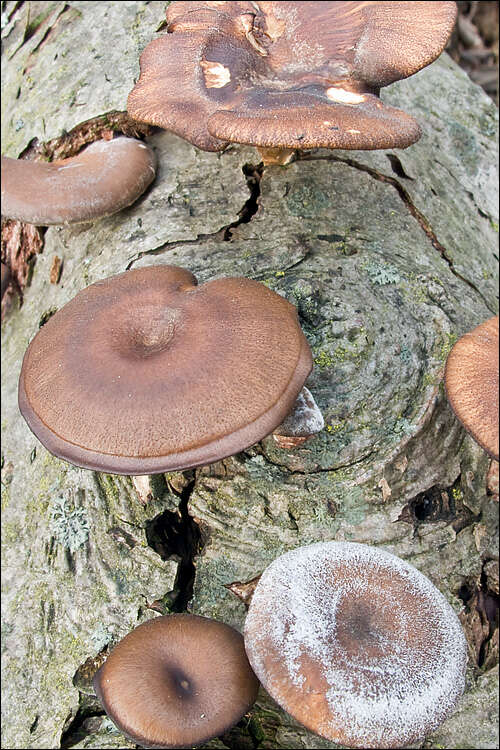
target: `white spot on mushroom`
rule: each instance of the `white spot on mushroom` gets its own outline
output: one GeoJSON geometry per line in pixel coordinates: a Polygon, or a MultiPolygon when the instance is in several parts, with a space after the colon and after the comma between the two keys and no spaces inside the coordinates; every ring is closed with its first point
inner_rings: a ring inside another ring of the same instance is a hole
{"type": "Polygon", "coordinates": [[[205,77],[205,83],[208,88],[221,88],[225,86],[230,82],[231,78],[230,70],[220,63],[202,60],[200,63],[205,77]]]}
{"type": "Polygon", "coordinates": [[[365,96],[356,93],[351,91],[345,90],[341,88],[335,87],[331,87],[326,90],[327,97],[333,101],[339,102],[344,104],[348,104],[352,105],[359,104],[365,101],[365,96]]]}
{"type": "Polygon", "coordinates": [[[64,165],[57,168],[57,171],[63,171],[63,170],[75,168],[83,166],[81,163],[72,163],[70,164],[64,165]]]}
{"type": "Polygon", "coordinates": [[[352,134],[358,134],[361,132],[358,130],[354,129],[351,129],[347,130],[347,133],[352,134]]]}

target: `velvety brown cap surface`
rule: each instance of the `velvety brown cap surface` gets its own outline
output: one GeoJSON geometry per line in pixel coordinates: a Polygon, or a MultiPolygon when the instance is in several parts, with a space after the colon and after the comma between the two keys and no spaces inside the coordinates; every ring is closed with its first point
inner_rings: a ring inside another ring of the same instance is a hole
{"type": "Polygon", "coordinates": [[[94,687],[103,707],[121,731],[142,746],[152,748],[185,748],[200,744],[228,730],[246,713],[257,697],[258,683],[246,656],[242,636],[234,629],[222,623],[198,616],[181,614],[158,617],[143,624],[127,635],[114,649],[94,678],[94,687]]]}
{"type": "Polygon", "coordinates": [[[321,147],[355,149],[406,147],[420,138],[420,129],[412,117],[381,102],[378,95],[381,87],[412,74],[432,62],[443,49],[456,20],[455,2],[377,2],[172,2],[167,9],[167,33],[149,44],[141,57],[141,76],[128,99],[128,111],[132,117],[169,129],[205,150],[219,150],[232,141],[264,147],[299,148],[321,147]]]}
{"type": "Polygon", "coordinates": [[[269,434],[287,415],[312,367],[312,356],[292,305],[260,283],[238,277],[214,280],[198,287],[192,273],[176,267],[160,266],[133,270],[89,286],[48,320],[32,341],[24,357],[19,386],[19,406],[32,431],[52,453],[80,466],[113,473],[141,474],[180,469],[210,463],[243,450],[269,434]]]}
{"type": "Polygon", "coordinates": [[[486,452],[498,461],[499,457],[499,317],[495,316],[480,325],[459,339],[451,350],[447,360],[445,372],[445,384],[447,396],[453,411],[465,428],[486,452]]]}
{"type": "Polygon", "coordinates": [[[156,161],[152,150],[138,139],[119,137],[109,141],[103,140],[92,143],[74,157],[49,163],[1,156],[2,198],[2,216],[41,226],[84,222],[110,215],[132,204],[145,190],[155,177],[156,161]]]}
{"type": "Polygon", "coordinates": [[[446,600],[428,579],[406,562],[378,548],[353,543],[329,542],[298,548],[279,557],[264,572],[255,589],[245,624],[245,645],[250,662],[259,680],[278,704],[309,729],[337,743],[351,747],[370,748],[406,747],[433,731],[453,709],[464,688],[467,644],[458,618],[446,600]]]}

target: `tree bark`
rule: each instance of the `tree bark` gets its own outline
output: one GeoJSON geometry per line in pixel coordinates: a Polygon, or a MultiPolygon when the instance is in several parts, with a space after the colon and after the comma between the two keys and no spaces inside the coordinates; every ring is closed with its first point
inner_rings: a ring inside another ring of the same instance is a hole
{"type": "MultiPolygon", "coordinates": [[[[90,676],[112,645],[139,623],[161,612],[189,610],[242,628],[246,609],[225,585],[254,578],[281,552],[316,541],[346,540],[379,545],[411,562],[434,582],[459,614],[471,646],[466,693],[452,717],[417,747],[495,748],[498,627],[488,617],[488,603],[498,597],[498,497],[486,491],[489,458],[460,427],[446,401],[442,381],[445,359],[456,338],[497,312],[498,195],[496,151],[497,109],[445,54],[428,69],[383,91],[383,99],[413,114],[422,125],[423,139],[405,151],[353,152],[307,151],[290,165],[262,167],[256,150],[234,145],[221,154],[204,153],[170,133],[158,130],[145,137],[158,156],[157,180],[135,206],[93,224],[47,228],[21,305],[17,296],[2,326],[3,691],[3,744],[10,748],[133,748],[104,715],[91,690],[90,676]],[[80,470],[51,456],[28,429],[17,409],[17,383],[24,350],[42,323],[86,285],[124,270],[152,264],[176,264],[190,269],[201,282],[218,277],[243,275],[261,281],[296,304],[316,362],[308,383],[327,422],[319,436],[290,451],[280,450],[271,437],[238,455],[195,471],[156,476],[144,481],[80,470]],[[55,255],[63,261],[59,280],[50,282],[55,255]]],[[[164,2],[8,2],[3,15],[2,152],[11,157],[65,145],[94,117],[101,130],[119,128],[127,97],[138,74],[138,56],[164,17],[164,2]]],[[[206,748],[330,748],[335,746],[300,727],[262,691],[254,708],[228,735],[208,743],[206,748]]]]}

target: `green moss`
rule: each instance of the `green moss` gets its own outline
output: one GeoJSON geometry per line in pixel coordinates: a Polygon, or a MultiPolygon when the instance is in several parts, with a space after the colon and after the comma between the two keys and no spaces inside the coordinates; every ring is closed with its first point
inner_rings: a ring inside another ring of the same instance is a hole
{"type": "Polygon", "coordinates": [[[339,514],[341,514],[347,524],[355,526],[361,524],[364,520],[369,510],[369,505],[365,500],[363,491],[358,487],[353,487],[348,489],[339,507],[339,514]]]}
{"type": "Polygon", "coordinates": [[[101,473],[96,473],[96,481],[102,497],[106,504],[108,511],[114,506],[119,505],[120,492],[113,475],[101,473]]]}
{"type": "Polygon", "coordinates": [[[490,223],[494,231],[498,233],[499,231],[499,225],[496,221],[492,220],[490,220],[490,223]]]}
{"type": "Polygon", "coordinates": [[[2,521],[2,543],[7,545],[14,544],[22,537],[22,530],[20,524],[16,522],[12,522],[2,521]]]}
{"type": "Polygon", "coordinates": [[[248,724],[248,731],[250,735],[254,741],[254,744],[258,745],[266,739],[266,734],[264,729],[261,723],[257,717],[254,715],[249,718],[248,724]]]}
{"type": "Polygon", "coordinates": [[[322,370],[333,366],[334,362],[334,359],[328,350],[324,349],[320,349],[316,354],[314,359],[314,363],[322,370]]]}
{"type": "Polygon", "coordinates": [[[9,486],[2,486],[1,497],[1,511],[5,510],[8,506],[10,501],[10,490],[9,486]]]}
{"type": "Polygon", "coordinates": [[[445,334],[445,338],[443,343],[441,344],[439,352],[440,358],[442,361],[446,360],[452,348],[458,339],[457,334],[449,333],[450,334],[445,334]]]}

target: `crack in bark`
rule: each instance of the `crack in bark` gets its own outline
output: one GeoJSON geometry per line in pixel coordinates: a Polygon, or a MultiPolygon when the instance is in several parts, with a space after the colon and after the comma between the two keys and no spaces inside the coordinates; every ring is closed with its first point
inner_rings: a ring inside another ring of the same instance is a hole
{"type": "Polygon", "coordinates": [[[98,708],[96,704],[90,701],[90,706],[83,698],[80,692],[80,705],[73,719],[67,723],[61,734],[59,747],[63,750],[71,748],[82,741],[87,737],[94,734],[99,727],[102,721],[106,717],[106,713],[102,708],[98,708]]]}
{"type": "Polygon", "coordinates": [[[410,213],[416,220],[423,231],[433,246],[440,254],[449,267],[451,272],[479,295],[488,308],[490,307],[486,299],[478,288],[468,279],[458,272],[455,268],[447,250],[438,239],[429,222],[421,211],[417,208],[405,187],[396,178],[380,173],[374,168],[347,157],[344,158],[332,155],[299,154],[298,161],[331,161],[343,163],[358,170],[366,173],[378,181],[391,185],[396,191],[410,213]]]}
{"type": "Polygon", "coordinates": [[[145,528],[147,543],[163,560],[178,559],[178,567],[173,589],[148,606],[161,614],[185,612],[192,597],[196,570],[194,559],[201,550],[202,544],[199,526],[189,513],[188,506],[196,481],[193,474],[184,488],[178,490],[169,485],[170,489],[179,499],[178,511],[166,510],[147,522],[145,528]]]}
{"type": "Polygon", "coordinates": [[[249,198],[245,202],[238,213],[238,219],[222,227],[214,232],[208,233],[200,233],[194,239],[186,240],[180,240],[164,243],[161,246],[140,252],[130,260],[125,269],[130,270],[136,262],[145,256],[161,254],[182,246],[193,246],[207,240],[231,241],[232,237],[232,231],[242,224],[250,222],[252,218],[257,212],[259,208],[260,190],[260,183],[263,171],[263,164],[254,165],[246,163],[242,168],[250,194],[249,198]]]}
{"type": "Polygon", "coordinates": [[[284,464],[274,461],[263,448],[262,450],[262,454],[267,462],[272,465],[291,475],[307,476],[333,472],[343,469],[347,469],[363,462],[371,457],[375,451],[375,449],[371,449],[368,453],[364,454],[352,461],[333,466],[308,470],[303,470],[290,468],[284,464]]]}

